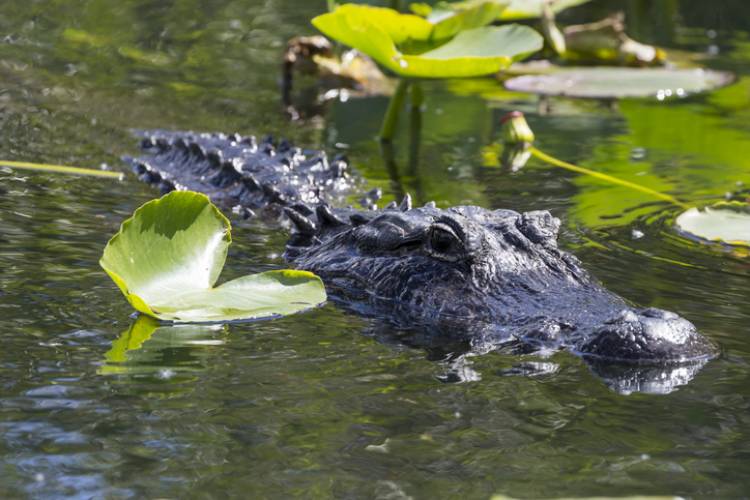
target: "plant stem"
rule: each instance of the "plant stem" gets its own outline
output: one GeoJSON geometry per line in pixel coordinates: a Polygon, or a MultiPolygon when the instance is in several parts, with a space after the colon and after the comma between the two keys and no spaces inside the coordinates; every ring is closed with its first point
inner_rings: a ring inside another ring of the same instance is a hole
{"type": "Polygon", "coordinates": [[[551,156],[532,146],[528,149],[534,157],[551,165],[587,175],[642,192],[653,196],[678,206],[685,209],[690,208],[690,206],[669,195],[665,194],[659,192],[641,185],[605,174],[568,163],[551,156]]]}
{"type": "Polygon", "coordinates": [[[0,166],[4,166],[16,169],[22,169],[46,172],[68,174],[86,176],[110,178],[120,180],[124,176],[119,172],[115,172],[76,167],[47,164],[41,164],[26,162],[0,160],[0,166]]]}
{"type": "Polygon", "coordinates": [[[409,153],[406,173],[410,180],[410,184],[416,199],[420,203],[426,202],[426,197],[419,169],[419,157],[421,145],[422,113],[422,106],[424,99],[423,93],[420,82],[417,80],[412,82],[410,101],[409,153]]]}
{"type": "Polygon", "coordinates": [[[411,91],[410,100],[412,108],[421,108],[424,100],[424,96],[423,92],[421,88],[421,84],[417,81],[414,81],[411,87],[411,91]]]}
{"type": "Polygon", "coordinates": [[[391,98],[381,127],[380,136],[381,141],[389,141],[393,138],[403,104],[406,92],[410,83],[409,80],[404,79],[400,79],[394,93],[391,98]]]}
{"type": "Polygon", "coordinates": [[[327,6],[328,12],[332,12],[336,9],[337,5],[337,1],[335,0],[327,0],[327,6]]]}

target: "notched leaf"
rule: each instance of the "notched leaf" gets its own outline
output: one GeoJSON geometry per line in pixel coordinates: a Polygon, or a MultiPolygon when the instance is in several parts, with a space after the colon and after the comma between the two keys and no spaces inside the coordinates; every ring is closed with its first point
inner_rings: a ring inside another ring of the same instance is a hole
{"type": "Polygon", "coordinates": [[[318,277],[306,271],[286,270],[272,271],[246,276],[215,286],[225,262],[228,248],[231,242],[230,223],[205,195],[187,191],[175,191],[159,199],[146,203],[121,225],[121,229],[108,243],[99,263],[117,285],[134,308],[140,312],[164,321],[179,322],[221,322],[265,318],[290,314],[319,305],[327,299],[323,285],[318,277]]]}

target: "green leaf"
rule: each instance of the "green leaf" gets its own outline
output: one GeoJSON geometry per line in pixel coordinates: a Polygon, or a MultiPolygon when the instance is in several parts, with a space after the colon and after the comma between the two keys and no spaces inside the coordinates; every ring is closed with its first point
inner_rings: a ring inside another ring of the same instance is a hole
{"type": "Polygon", "coordinates": [[[530,28],[516,24],[497,27],[484,27],[460,32],[457,36],[447,43],[435,49],[416,56],[403,55],[402,60],[406,62],[406,69],[417,76],[445,78],[458,76],[465,77],[493,73],[509,66],[513,61],[521,59],[541,49],[543,42],[542,37],[530,28]]]}
{"type": "Polygon", "coordinates": [[[493,73],[508,67],[511,63],[541,49],[543,41],[540,35],[530,28],[516,25],[477,28],[460,32],[456,37],[444,44],[420,54],[403,53],[396,45],[400,44],[407,45],[411,41],[424,41],[429,39],[432,33],[433,25],[420,17],[396,12],[388,9],[347,4],[337,8],[334,12],[315,17],[312,22],[321,32],[368,55],[385,67],[404,77],[443,78],[478,76],[493,73]]]}
{"type": "Polygon", "coordinates": [[[424,16],[434,26],[430,37],[434,40],[439,40],[449,38],[464,30],[481,27],[491,23],[498,18],[503,10],[508,4],[508,0],[466,0],[468,1],[451,3],[441,2],[432,7],[427,4],[413,4],[409,6],[414,13],[424,16]]]}
{"type": "MultiPolygon", "coordinates": [[[[506,21],[534,18],[538,18],[542,16],[544,4],[547,0],[511,0],[510,4],[501,12],[500,19],[506,21]]],[[[586,3],[591,0],[552,0],[550,7],[555,14],[569,8],[586,3]]]]}
{"type": "Polygon", "coordinates": [[[43,172],[66,174],[85,176],[110,178],[120,180],[124,179],[124,174],[120,172],[101,170],[97,170],[86,168],[49,164],[25,162],[18,161],[0,160],[0,166],[4,166],[16,169],[22,169],[43,172]]]}
{"type": "MultiPolygon", "coordinates": [[[[547,0],[467,0],[456,2],[440,2],[433,7],[425,3],[412,3],[409,8],[416,14],[423,16],[433,23],[440,21],[452,12],[461,12],[475,7],[479,4],[491,4],[499,9],[495,18],[506,21],[534,18],[538,18],[542,16],[544,4],[547,0]]],[[[553,13],[557,13],[571,7],[585,3],[591,0],[552,0],[550,6],[553,13]]]]}
{"type": "Polygon", "coordinates": [[[727,85],[734,80],[731,73],[700,69],[634,68],[616,68],[612,67],[586,68],[575,68],[554,70],[546,74],[526,75],[509,79],[504,83],[507,89],[540,94],[587,98],[655,97],[660,100],[683,97],[689,94],[701,92],[727,85]]]}
{"type": "Polygon", "coordinates": [[[346,4],[338,6],[333,12],[320,15],[312,19],[312,24],[325,34],[347,45],[359,49],[358,44],[365,42],[370,30],[376,29],[386,35],[387,39],[393,44],[400,44],[412,40],[430,40],[433,28],[433,24],[416,15],[402,14],[392,9],[354,4],[346,4]]]}
{"type": "Polygon", "coordinates": [[[675,223],[678,230],[697,239],[734,245],[750,246],[750,205],[738,202],[721,202],[711,206],[700,208],[692,208],[682,213],[676,218],[675,223]]]}
{"type": "Polygon", "coordinates": [[[134,308],[143,313],[162,320],[177,322],[217,322],[260,318],[294,313],[318,305],[326,300],[325,290],[319,278],[309,272],[289,270],[270,271],[256,275],[242,277],[214,287],[223,267],[231,239],[229,222],[204,194],[185,191],[177,191],[143,205],[121,227],[105,248],[100,264],[117,285],[134,308]]]}

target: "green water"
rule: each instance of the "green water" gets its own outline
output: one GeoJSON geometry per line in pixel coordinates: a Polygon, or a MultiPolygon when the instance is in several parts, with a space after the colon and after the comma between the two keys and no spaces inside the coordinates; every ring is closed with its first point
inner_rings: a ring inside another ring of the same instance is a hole
{"type": "MultiPolygon", "coordinates": [[[[289,1],[32,0],[0,3],[0,158],[122,169],[121,155],[136,153],[133,128],[186,129],[280,135],[314,148],[344,149],[371,186],[382,186],[387,201],[408,190],[420,203],[435,199],[441,207],[462,202],[521,210],[547,208],[563,220],[562,246],[575,252],[604,285],[636,303],[674,310],[692,321],[723,350],[720,358],[708,363],[691,381],[668,394],[617,394],[574,356],[562,352],[545,359],[486,354],[464,360],[465,383],[440,382],[450,367],[412,347],[382,320],[363,318],[329,304],[319,310],[271,322],[223,327],[152,328],[132,320],[130,307],[96,264],[105,243],[126,216],[157,193],[128,176],[123,182],[0,170],[0,497],[149,498],[217,497],[488,498],[495,492],[522,497],[575,495],[675,494],[697,497],[734,497],[750,495],[750,262],[745,254],[701,246],[678,237],[668,224],[675,210],[642,194],[532,162],[516,174],[488,165],[486,152],[497,138],[497,118],[514,108],[525,112],[542,148],[553,155],[670,193],[690,203],[706,203],[726,196],[747,197],[750,175],[750,8],[745,1],[599,1],[563,15],[564,22],[591,20],[617,7],[627,10],[634,34],[645,41],[706,54],[705,65],[738,73],[738,83],[708,95],[668,101],[623,101],[616,106],[555,98],[542,106],[536,97],[505,92],[490,79],[426,84],[419,157],[409,155],[408,122],[404,119],[392,162],[384,162],[375,137],[388,100],[378,97],[331,103],[320,118],[292,124],[283,114],[278,89],[280,54],[288,37],[312,32],[307,19],[324,9],[323,2],[289,1]],[[544,372],[536,376],[512,375],[520,363],[536,363],[544,372]]],[[[286,233],[274,224],[236,221],[227,271],[231,276],[280,267],[286,233]]]]}

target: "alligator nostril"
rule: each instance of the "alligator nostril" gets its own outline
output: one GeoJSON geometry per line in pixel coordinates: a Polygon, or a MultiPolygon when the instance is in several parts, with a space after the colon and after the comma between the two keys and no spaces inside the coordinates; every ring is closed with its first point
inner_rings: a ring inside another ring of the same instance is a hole
{"type": "Polygon", "coordinates": [[[673,312],[660,309],[656,308],[647,308],[640,311],[640,313],[644,316],[651,318],[667,320],[671,320],[679,318],[679,316],[673,312]]]}
{"type": "Polygon", "coordinates": [[[630,309],[623,309],[614,317],[604,322],[608,325],[624,323],[635,323],[639,321],[638,316],[636,312],[630,309]]]}
{"type": "Polygon", "coordinates": [[[607,322],[593,332],[580,348],[580,352],[589,356],[632,363],[672,364],[690,362],[700,359],[706,359],[715,355],[715,348],[705,338],[698,334],[693,324],[674,313],[654,308],[648,308],[641,311],[628,309],[621,311],[616,318],[607,322]]]}

